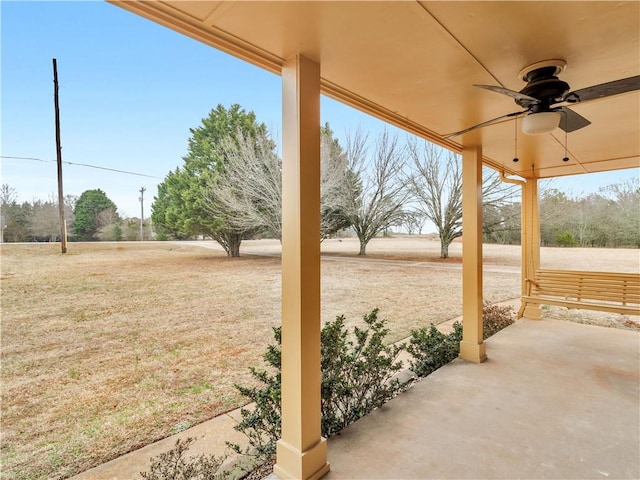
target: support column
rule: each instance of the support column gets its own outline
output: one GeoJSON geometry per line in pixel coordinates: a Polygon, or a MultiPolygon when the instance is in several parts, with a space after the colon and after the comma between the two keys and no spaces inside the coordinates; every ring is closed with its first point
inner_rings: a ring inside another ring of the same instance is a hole
{"type": "Polygon", "coordinates": [[[486,348],[483,342],[483,322],[482,318],[483,296],[482,257],[482,147],[475,147],[463,150],[462,160],[463,182],[463,339],[460,345],[460,358],[478,363],[486,360],[486,348]]]}
{"type": "MultiPolygon", "coordinates": [[[[523,188],[521,229],[522,259],[522,295],[526,295],[528,291],[527,279],[534,279],[536,270],[540,268],[540,229],[539,206],[538,179],[534,178],[528,178],[523,188]]],[[[520,308],[519,316],[524,316],[530,319],[538,320],[542,318],[541,305],[529,304],[524,308],[520,308]]]]}
{"type": "Polygon", "coordinates": [[[321,401],[320,332],[320,65],[304,56],[296,55],[287,60],[282,70],[283,100],[282,237],[282,437],[277,444],[277,461],[273,471],[282,479],[318,479],[328,472],[326,440],[321,437],[321,401]]]}

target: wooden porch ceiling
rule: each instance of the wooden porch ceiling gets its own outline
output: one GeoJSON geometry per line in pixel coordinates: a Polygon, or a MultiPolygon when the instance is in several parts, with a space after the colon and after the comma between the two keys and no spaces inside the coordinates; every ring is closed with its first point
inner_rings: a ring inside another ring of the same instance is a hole
{"type": "Polygon", "coordinates": [[[508,120],[447,140],[446,135],[486,120],[521,110],[509,97],[473,87],[472,83],[498,85],[517,91],[525,86],[517,74],[524,66],[547,59],[565,59],[567,66],[560,76],[574,90],[640,74],[640,2],[519,2],[325,1],[166,1],[112,0],[114,4],[278,74],[285,59],[299,52],[321,63],[322,91],[327,95],[427,139],[459,152],[464,147],[482,144],[486,164],[510,174],[539,178],[640,167],[640,91],[633,92],[577,104],[571,108],[592,122],[590,126],[568,134],[569,162],[564,163],[564,132],[558,128],[552,133],[533,137],[518,133],[518,163],[514,163],[514,120],[508,120]]]}

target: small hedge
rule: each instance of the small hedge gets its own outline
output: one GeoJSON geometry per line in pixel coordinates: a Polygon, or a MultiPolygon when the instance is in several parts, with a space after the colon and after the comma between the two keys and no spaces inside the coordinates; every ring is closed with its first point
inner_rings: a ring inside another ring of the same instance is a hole
{"type": "MultiPolygon", "coordinates": [[[[433,324],[427,328],[412,330],[407,350],[414,357],[410,362],[410,367],[413,372],[420,377],[424,377],[458,357],[459,353],[459,345],[462,339],[462,326],[461,322],[454,322],[453,327],[454,331],[449,334],[443,334],[433,324]]],[[[514,322],[514,312],[513,307],[484,303],[483,308],[483,338],[486,339],[514,322]]]]}
{"type": "MultiPolygon", "coordinates": [[[[321,428],[323,436],[329,437],[383,404],[396,395],[405,387],[392,377],[403,367],[397,358],[404,346],[386,345],[384,341],[388,333],[385,320],[378,319],[378,308],[364,316],[365,328],[354,327],[352,333],[346,329],[344,316],[339,316],[332,322],[327,323],[321,330],[321,428]]],[[[238,445],[228,444],[235,452],[253,455],[266,460],[275,454],[276,443],[281,435],[280,389],[281,385],[281,328],[274,328],[274,337],[277,343],[268,347],[264,357],[270,371],[251,368],[251,373],[261,386],[255,387],[235,386],[239,391],[255,403],[255,409],[241,409],[241,420],[234,428],[247,436],[249,447],[243,451],[238,445]]]]}
{"type": "Polygon", "coordinates": [[[459,354],[459,345],[462,338],[462,324],[456,321],[453,325],[454,331],[449,334],[444,334],[438,330],[436,326],[432,324],[429,328],[424,328],[412,330],[407,350],[413,358],[410,362],[410,368],[417,376],[422,377],[426,376],[439,368],[455,359],[459,354]]]}
{"type": "Polygon", "coordinates": [[[403,388],[399,381],[393,377],[403,366],[397,359],[404,346],[386,345],[384,341],[389,331],[386,327],[386,320],[378,320],[378,308],[374,310],[363,317],[366,327],[362,329],[355,326],[350,336],[344,324],[344,316],[337,317],[335,321],[326,324],[321,333],[321,422],[322,434],[327,438],[334,435],[347,426],[385,403],[399,393],[403,388]]]}
{"type": "Polygon", "coordinates": [[[508,326],[514,323],[515,319],[515,313],[512,307],[508,306],[502,306],[485,302],[483,306],[483,338],[486,339],[508,326]]]}
{"type": "Polygon", "coordinates": [[[212,455],[204,455],[187,457],[186,453],[195,439],[190,437],[183,440],[178,439],[172,449],[155,457],[152,457],[150,461],[150,470],[147,472],[139,472],[144,480],[220,480],[232,478],[229,473],[225,471],[221,468],[225,458],[212,455]]]}

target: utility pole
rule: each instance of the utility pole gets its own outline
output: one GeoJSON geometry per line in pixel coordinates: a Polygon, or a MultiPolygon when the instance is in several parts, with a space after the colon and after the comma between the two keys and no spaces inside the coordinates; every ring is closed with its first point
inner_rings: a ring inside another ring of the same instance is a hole
{"type": "Polygon", "coordinates": [[[55,120],[56,140],[57,162],[58,194],[59,217],[61,232],[61,253],[65,254],[67,252],[66,239],[66,231],[64,217],[64,201],[63,190],[62,167],[62,151],[60,135],[59,101],[58,94],[57,60],[54,57],[53,62],[54,88],[54,98],[55,120]]]}
{"type": "Polygon", "coordinates": [[[143,241],[144,237],[144,231],[143,227],[144,219],[144,193],[147,189],[145,187],[141,187],[140,191],[140,195],[139,199],[141,204],[141,208],[140,229],[140,241],[143,241]]]}

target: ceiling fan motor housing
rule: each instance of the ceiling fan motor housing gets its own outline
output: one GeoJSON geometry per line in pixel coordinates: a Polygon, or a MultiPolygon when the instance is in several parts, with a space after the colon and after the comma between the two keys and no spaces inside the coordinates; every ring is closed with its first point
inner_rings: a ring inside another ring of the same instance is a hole
{"type": "MultiPolygon", "coordinates": [[[[528,72],[526,76],[527,84],[519,93],[539,100],[540,104],[548,110],[550,105],[562,101],[565,95],[569,92],[570,88],[567,83],[557,78],[557,67],[543,67],[528,72]]],[[[516,104],[528,109],[531,105],[531,101],[524,99],[516,99],[516,104]]]]}

